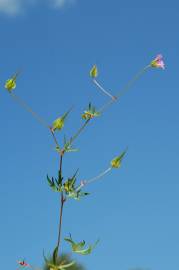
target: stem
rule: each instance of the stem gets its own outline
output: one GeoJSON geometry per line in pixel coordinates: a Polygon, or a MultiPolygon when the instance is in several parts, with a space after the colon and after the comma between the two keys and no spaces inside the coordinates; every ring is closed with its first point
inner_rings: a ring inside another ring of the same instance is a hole
{"type": "MultiPolygon", "coordinates": [[[[56,253],[59,253],[60,245],[61,238],[62,224],[63,210],[64,204],[66,200],[64,196],[63,191],[61,194],[61,198],[60,202],[61,202],[60,208],[60,212],[59,216],[60,216],[59,222],[58,233],[57,246],[57,250],[58,252],[56,253]]],[[[61,175],[62,177],[62,166],[63,160],[63,156],[61,153],[60,157],[59,170],[60,177],[61,175]]]]}
{"type": "Polygon", "coordinates": [[[148,68],[150,68],[150,65],[147,65],[146,67],[141,70],[126,84],[119,92],[115,97],[116,97],[115,99],[111,100],[107,103],[103,105],[101,109],[100,108],[99,112],[103,112],[105,110],[111,105],[120,97],[123,95],[125,95],[123,94],[129,90],[129,89],[133,84],[133,83],[137,80],[145,73],[148,68]]]}
{"type": "Polygon", "coordinates": [[[49,126],[46,121],[35,112],[31,109],[32,108],[28,106],[20,97],[16,95],[12,92],[10,93],[11,95],[17,103],[19,103],[24,109],[30,113],[31,113],[31,114],[38,122],[44,126],[49,129],[49,126]]]}
{"type": "Polygon", "coordinates": [[[60,171],[60,176],[62,176],[62,167],[63,159],[63,155],[61,153],[60,157],[60,161],[59,165],[60,171]]]}
{"type": "Polygon", "coordinates": [[[72,138],[71,137],[70,143],[72,144],[74,141],[79,135],[87,125],[90,120],[89,118],[88,120],[86,120],[84,124],[82,126],[72,138]]]}
{"type": "Polygon", "coordinates": [[[63,193],[62,191],[61,195],[61,199],[60,214],[59,227],[58,231],[58,235],[57,246],[58,252],[59,254],[60,244],[61,238],[62,224],[63,210],[63,208],[65,200],[63,193]]]}
{"type": "Polygon", "coordinates": [[[77,191],[79,191],[82,187],[87,185],[101,178],[109,172],[111,171],[112,167],[110,167],[98,175],[86,181],[83,181],[76,190],[77,191]]]}
{"type": "Polygon", "coordinates": [[[110,167],[95,177],[92,178],[87,181],[87,184],[89,184],[101,178],[109,172],[112,168],[113,167],[110,167]]]}
{"type": "Polygon", "coordinates": [[[58,148],[60,148],[60,147],[57,140],[53,130],[50,128],[49,128],[55,143],[58,148]]]}
{"type": "Polygon", "coordinates": [[[96,79],[93,79],[93,81],[97,86],[97,88],[98,86],[101,91],[102,89],[102,92],[108,96],[113,100],[117,99],[116,98],[116,97],[110,94],[109,91],[105,90],[97,81],[96,79]]]}
{"type": "Polygon", "coordinates": [[[27,106],[27,103],[18,96],[16,95],[12,92],[10,94],[15,101],[27,111],[42,125],[46,128],[48,128],[50,131],[52,135],[54,141],[56,145],[56,146],[60,148],[60,147],[54,133],[51,128],[45,120],[35,112],[32,109],[28,104],[27,106]]]}

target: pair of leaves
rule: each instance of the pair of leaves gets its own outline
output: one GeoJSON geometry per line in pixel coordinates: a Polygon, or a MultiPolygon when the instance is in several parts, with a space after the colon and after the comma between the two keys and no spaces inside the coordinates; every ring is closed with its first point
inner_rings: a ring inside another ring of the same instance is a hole
{"type": "Polygon", "coordinates": [[[63,178],[61,175],[60,171],[59,170],[58,179],[51,177],[53,178],[49,178],[48,174],[47,176],[47,180],[50,187],[53,191],[58,192],[63,192],[63,190],[68,198],[72,198],[76,200],[80,200],[82,196],[83,197],[89,195],[89,193],[80,191],[82,190],[80,189],[82,188],[78,189],[80,188],[76,186],[76,180],[77,182],[76,176],[78,172],[78,170],[77,170],[74,175],[70,178],[68,178],[63,184],[63,178]]]}
{"type": "Polygon", "coordinates": [[[64,137],[64,151],[67,152],[75,152],[79,150],[74,148],[72,146],[72,139],[73,141],[72,137],[68,142],[65,136],[64,137]]]}
{"type": "Polygon", "coordinates": [[[97,110],[96,112],[96,108],[94,106],[93,107],[91,103],[89,103],[87,111],[86,109],[82,115],[82,118],[86,120],[91,119],[95,117],[100,116],[100,114],[97,110]]]}
{"type": "Polygon", "coordinates": [[[62,185],[63,177],[61,175],[60,170],[58,173],[58,179],[55,178],[55,180],[52,176],[51,180],[47,174],[47,180],[49,185],[53,191],[57,192],[61,192],[62,190],[62,185]]]}
{"type": "Polygon", "coordinates": [[[64,240],[68,242],[71,245],[72,251],[78,254],[83,255],[87,255],[91,254],[91,253],[96,246],[98,244],[99,240],[96,241],[94,245],[88,245],[85,249],[86,242],[84,240],[79,242],[77,242],[73,241],[72,236],[71,238],[71,234],[69,238],[65,238],[64,240]]]}
{"type": "Polygon", "coordinates": [[[63,153],[68,152],[76,152],[79,150],[75,148],[73,148],[72,143],[72,137],[68,142],[65,136],[64,137],[64,145],[62,150],[58,145],[55,149],[56,151],[61,154],[63,151],[63,153]]]}

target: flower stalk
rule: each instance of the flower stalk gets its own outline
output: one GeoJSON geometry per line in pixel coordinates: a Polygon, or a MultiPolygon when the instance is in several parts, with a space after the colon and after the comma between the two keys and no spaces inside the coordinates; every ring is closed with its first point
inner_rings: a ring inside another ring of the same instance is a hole
{"type": "Polygon", "coordinates": [[[120,90],[118,94],[116,94],[116,98],[115,100],[111,100],[102,106],[99,111],[100,112],[102,113],[103,112],[116,101],[119,100],[120,97],[124,95],[137,80],[152,66],[150,65],[148,65],[145,67],[136,74],[124,87],[120,90]]]}
{"type": "Polygon", "coordinates": [[[118,98],[117,97],[112,95],[109,91],[105,90],[101,85],[102,84],[98,84],[100,83],[95,79],[93,79],[94,84],[96,84],[96,85],[102,92],[108,96],[114,101],[118,98]]]}

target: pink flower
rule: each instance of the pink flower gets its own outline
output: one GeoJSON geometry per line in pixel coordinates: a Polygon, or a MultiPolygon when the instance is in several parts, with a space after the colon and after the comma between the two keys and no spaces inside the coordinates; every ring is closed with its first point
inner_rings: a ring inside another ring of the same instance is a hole
{"type": "Polygon", "coordinates": [[[20,266],[25,267],[30,267],[30,265],[23,260],[24,261],[19,261],[17,262],[20,266]]]}
{"type": "Polygon", "coordinates": [[[160,68],[165,69],[165,65],[163,60],[163,56],[160,54],[158,55],[157,55],[155,59],[150,63],[151,67],[160,68]]]}

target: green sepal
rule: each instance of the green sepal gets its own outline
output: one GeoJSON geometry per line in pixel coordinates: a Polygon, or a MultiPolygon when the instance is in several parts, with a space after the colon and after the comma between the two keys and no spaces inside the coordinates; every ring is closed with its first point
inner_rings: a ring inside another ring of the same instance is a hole
{"type": "Polygon", "coordinates": [[[11,78],[7,80],[4,87],[10,92],[16,88],[16,81],[17,77],[19,74],[19,72],[16,72],[11,78]]]}
{"type": "Polygon", "coordinates": [[[119,168],[121,165],[122,160],[124,157],[127,151],[127,148],[126,150],[122,152],[119,156],[115,157],[111,162],[111,167],[114,168],[119,168]]]}
{"type": "Polygon", "coordinates": [[[95,65],[91,68],[90,72],[90,76],[93,78],[96,78],[98,75],[98,70],[96,65],[95,65]]]}
{"type": "Polygon", "coordinates": [[[82,118],[86,120],[91,119],[95,117],[97,117],[101,115],[101,113],[97,111],[96,110],[95,106],[91,106],[93,105],[90,103],[89,103],[87,111],[86,109],[82,115],[82,118]]]}
{"type": "Polygon", "coordinates": [[[72,108],[71,108],[60,117],[53,121],[52,128],[53,131],[58,130],[60,131],[64,126],[65,121],[69,113],[71,112],[72,108]]]}
{"type": "Polygon", "coordinates": [[[77,170],[72,177],[67,179],[63,185],[63,188],[67,195],[68,195],[69,191],[70,192],[76,191],[75,190],[76,176],[79,170],[78,168],[77,170]]]}

